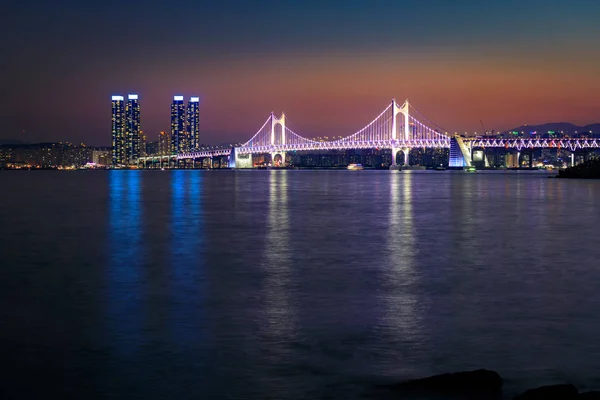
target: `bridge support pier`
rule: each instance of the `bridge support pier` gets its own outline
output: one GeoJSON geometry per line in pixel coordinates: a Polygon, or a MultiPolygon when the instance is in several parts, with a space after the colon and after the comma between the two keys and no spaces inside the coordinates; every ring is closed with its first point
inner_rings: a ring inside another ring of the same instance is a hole
{"type": "Polygon", "coordinates": [[[390,169],[399,169],[400,167],[397,162],[397,158],[398,152],[402,152],[404,156],[404,161],[403,166],[410,166],[409,159],[410,148],[405,147],[403,148],[392,148],[391,151],[391,155],[392,157],[390,169]]]}
{"type": "Polygon", "coordinates": [[[400,150],[400,148],[398,148],[392,147],[391,152],[391,162],[390,169],[396,170],[400,168],[399,167],[397,163],[397,155],[400,150]]]}
{"type": "Polygon", "coordinates": [[[285,166],[285,162],[286,152],[274,152],[272,153],[271,154],[271,161],[273,166],[275,166],[275,157],[278,155],[282,156],[281,157],[281,166],[285,166]]]}
{"type": "Polygon", "coordinates": [[[404,155],[404,166],[409,166],[410,164],[409,160],[410,148],[402,148],[402,151],[404,155]]]}

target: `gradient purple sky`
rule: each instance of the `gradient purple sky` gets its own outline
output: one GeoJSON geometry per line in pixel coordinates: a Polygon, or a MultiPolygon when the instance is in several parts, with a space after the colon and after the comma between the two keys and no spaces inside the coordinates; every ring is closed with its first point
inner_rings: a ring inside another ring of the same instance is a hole
{"type": "Polygon", "coordinates": [[[2,48],[0,100],[0,137],[31,141],[83,141],[94,146],[110,144],[110,95],[140,93],[142,128],[152,141],[160,130],[169,130],[169,106],[174,94],[201,96],[201,131],[203,143],[214,144],[246,140],[260,127],[271,111],[285,111],[290,128],[304,136],[347,135],[361,128],[385,108],[394,97],[401,101],[407,98],[423,115],[450,131],[481,131],[480,119],[488,129],[507,129],[518,125],[565,121],[583,125],[600,121],[600,1],[515,0],[331,1],[178,1],[104,1],[100,2],[23,0],[9,1],[0,23],[2,48]]]}

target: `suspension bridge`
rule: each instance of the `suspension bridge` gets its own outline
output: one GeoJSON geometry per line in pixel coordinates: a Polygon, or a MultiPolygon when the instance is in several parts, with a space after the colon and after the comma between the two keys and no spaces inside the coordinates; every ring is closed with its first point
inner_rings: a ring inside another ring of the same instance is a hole
{"type": "Polygon", "coordinates": [[[228,166],[232,168],[253,168],[252,155],[261,154],[269,154],[273,163],[279,158],[281,164],[285,164],[286,153],[300,151],[317,151],[363,149],[390,149],[392,154],[392,163],[390,168],[398,168],[397,155],[402,152],[405,165],[409,165],[409,151],[414,148],[450,148],[449,167],[467,167],[472,165],[473,151],[477,149],[503,148],[517,151],[550,148],[563,149],[573,151],[600,148],[600,139],[500,139],[464,138],[457,135],[451,135],[425,118],[406,101],[401,106],[394,99],[379,115],[364,127],[356,132],[338,140],[319,141],[305,137],[291,130],[286,124],[285,113],[278,117],[272,112],[259,130],[246,143],[230,148],[206,149],[169,155],[143,157],[138,160],[140,165],[144,167],[165,161],[176,164],[180,161],[194,161],[208,158],[229,156],[228,166]],[[413,114],[419,115],[417,119],[413,114]]]}

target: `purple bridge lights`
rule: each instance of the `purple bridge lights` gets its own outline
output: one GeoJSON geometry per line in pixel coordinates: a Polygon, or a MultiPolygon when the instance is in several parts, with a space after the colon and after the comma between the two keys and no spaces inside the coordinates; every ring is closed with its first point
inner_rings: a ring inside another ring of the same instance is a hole
{"type": "MultiPolygon", "coordinates": [[[[407,99],[401,106],[394,99],[377,117],[364,127],[356,132],[341,139],[330,141],[318,141],[307,138],[293,131],[286,126],[285,113],[278,118],[272,113],[258,131],[246,142],[240,146],[233,148],[230,155],[230,167],[239,168],[252,168],[252,154],[270,154],[273,161],[278,157],[285,161],[286,152],[295,151],[341,150],[356,149],[390,149],[395,156],[401,151],[404,155],[405,165],[409,164],[409,151],[413,148],[450,148],[450,137],[427,126],[415,118],[410,113],[410,105],[407,99]]],[[[206,156],[201,152],[176,155],[180,159],[185,159],[206,156]]],[[[396,157],[392,157],[392,168],[397,168],[396,157]]]]}
{"type": "Polygon", "coordinates": [[[339,140],[325,141],[317,141],[303,136],[287,128],[285,113],[278,117],[272,112],[258,131],[247,142],[232,148],[214,148],[169,155],[144,157],[138,160],[142,167],[165,162],[176,165],[181,161],[194,163],[198,160],[228,156],[228,166],[232,168],[253,168],[252,154],[269,154],[272,160],[281,159],[284,163],[287,152],[300,151],[367,149],[390,149],[392,153],[392,169],[397,169],[396,157],[401,151],[404,155],[404,164],[409,165],[409,151],[414,148],[450,148],[450,167],[470,167],[474,149],[499,148],[513,149],[518,152],[527,149],[562,148],[574,152],[580,150],[600,148],[600,140],[592,139],[495,139],[465,138],[440,132],[441,129],[435,129],[422,122],[427,120],[406,101],[401,106],[394,99],[380,114],[363,128],[339,140]],[[421,117],[422,121],[414,117],[413,112],[421,117]]]}

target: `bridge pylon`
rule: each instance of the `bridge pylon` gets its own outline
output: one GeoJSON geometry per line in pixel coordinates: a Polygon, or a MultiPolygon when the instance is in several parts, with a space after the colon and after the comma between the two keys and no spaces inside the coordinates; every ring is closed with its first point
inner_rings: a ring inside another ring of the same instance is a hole
{"type": "MultiPolygon", "coordinates": [[[[271,113],[271,146],[282,145],[287,145],[286,136],[286,118],[283,112],[280,118],[275,117],[274,113],[271,113]],[[281,125],[281,136],[280,143],[276,143],[275,129],[277,125],[281,125]]],[[[271,160],[273,165],[275,165],[275,157],[280,154],[283,167],[285,164],[285,159],[286,155],[285,151],[278,150],[271,152],[271,160]]]]}
{"type": "Polygon", "coordinates": [[[397,167],[396,156],[399,151],[402,151],[404,155],[404,165],[409,165],[409,148],[396,146],[399,141],[408,142],[410,139],[410,120],[409,109],[410,107],[408,99],[404,102],[402,106],[399,106],[394,98],[392,101],[392,129],[391,133],[392,151],[392,161],[391,168],[396,169],[397,167]],[[404,125],[401,136],[398,133],[397,114],[403,114],[404,118],[404,125]]]}
{"type": "Polygon", "coordinates": [[[285,134],[286,128],[286,120],[285,115],[283,112],[280,118],[275,117],[274,113],[271,113],[271,145],[276,145],[275,128],[277,125],[281,125],[281,141],[280,145],[286,145],[286,138],[285,134]]]}

